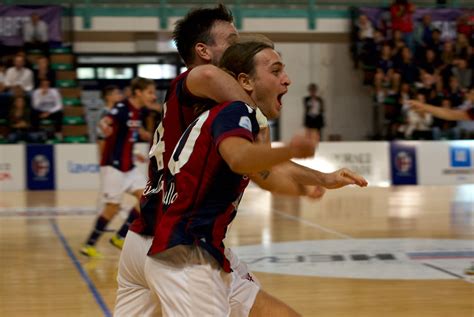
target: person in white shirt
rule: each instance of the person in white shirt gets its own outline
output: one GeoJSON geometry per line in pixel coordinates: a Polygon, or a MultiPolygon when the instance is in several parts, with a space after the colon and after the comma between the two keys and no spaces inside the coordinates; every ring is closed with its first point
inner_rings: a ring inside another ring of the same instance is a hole
{"type": "Polygon", "coordinates": [[[21,55],[16,55],[14,59],[14,66],[7,69],[5,77],[4,85],[11,91],[16,85],[20,87],[26,92],[32,92],[34,85],[33,74],[32,70],[25,67],[25,58],[21,55]]]}
{"type": "Polygon", "coordinates": [[[34,13],[31,16],[30,21],[25,22],[23,26],[23,36],[25,48],[26,50],[35,49],[40,49],[46,54],[48,50],[48,27],[47,23],[41,20],[38,14],[34,13]]]}
{"type": "Polygon", "coordinates": [[[55,132],[55,136],[58,140],[62,138],[61,132],[62,128],[63,110],[62,97],[56,88],[50,88],[50,81],[44,78],[40,83],[40,87],[33,92],[32,101],[32,112],[31,123],[34,133],[39,131],[40,120],[45,119],[49,119],[53,121],[55,132]]]}

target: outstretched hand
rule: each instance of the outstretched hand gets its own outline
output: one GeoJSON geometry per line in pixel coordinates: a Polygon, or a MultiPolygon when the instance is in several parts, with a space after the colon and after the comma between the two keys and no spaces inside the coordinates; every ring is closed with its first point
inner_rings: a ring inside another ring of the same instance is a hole
{"type": "Polygon", "coordinates": [[[336,189],[350,185],[356,185],[360,187],[365,187],[369,184],[366,179],[360,175],[346,168],[342,168],[334,172],[326,174],[324,178],[324,183],[322,184],[325,188],[330,189],[336,189]]]}
{"type": "Polygon", "coordinates": [[[408,104],[410,107],[410,108],[419,113],[423,113],[425,110],[425,104],[422,102],[415,100],[408,100],[408,104]]]}

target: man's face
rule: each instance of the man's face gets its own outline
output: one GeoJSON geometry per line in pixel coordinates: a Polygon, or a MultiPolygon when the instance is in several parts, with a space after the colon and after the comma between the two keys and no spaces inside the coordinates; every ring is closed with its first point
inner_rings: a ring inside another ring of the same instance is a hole
{"type": "Polygon", "coordinates": [[[210,52],[211,58],[210,63],[217,66],[223,54],[228,47],[237,41],[238,37],[238,33],[234,25],[231,23],[223,21],[216,21],[213,26],[210,33],[212,38],[214,39],[214,44],[208,45],[210,52]]]}
{"type": "Polygon", "coordinates": [[[269,119],[274,119],[280,116],[280,114],[282,107],[282,97],[286,93],[291,82],[285,70],[285,66],[282,62],[280,55],[273,49],[268,48],[261,51],[254,56],[255,69],[255,73],[250,77],[250,81],[253,86],[251,96],[265,116],[269,119]]]}
{"type": "Polygon", "coordinates": [[[110,93],[107,97],[110,102],[115,103],[116,103],[122,100],[123,98],[123,96],[120,90],[119,89],[115,89],[110,92],[110,93]]]}
{"type": "Polygon", "coordinates": [[[149,105],[153,104],[156,100],[156,95],[155,86],[153,85],[149,85],[144,91],[136,90],[136,95],[141,103],[140,106],[149,105]]]}
{"type": "Polygon", "coordinates": [[[14,60],[14,64],[16,68],[22,68],[24,65],[24,58],[21,56],[16,56],[14,60]]]}

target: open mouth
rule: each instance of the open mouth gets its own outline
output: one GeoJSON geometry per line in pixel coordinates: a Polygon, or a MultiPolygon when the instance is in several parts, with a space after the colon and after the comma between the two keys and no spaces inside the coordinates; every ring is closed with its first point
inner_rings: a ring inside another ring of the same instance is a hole
{"type": "Polygon", "coordinates": [[[285,92],[286,93],[282,93],[277,96],[277,100],[280,106],[281,104],[282,106],[282,100],[283,96],[287,93],[285,92]]]}

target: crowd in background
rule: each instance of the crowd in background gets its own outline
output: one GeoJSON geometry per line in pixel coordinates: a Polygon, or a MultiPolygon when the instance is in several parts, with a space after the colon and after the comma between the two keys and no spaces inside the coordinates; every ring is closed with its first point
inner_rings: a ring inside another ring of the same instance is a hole
{"type": "MultiPolygon", "coordinates": [[[[63,142],[63,121],[65,116],[61,89],[57,88],[56,73],[50,66],[50,42],[48,38],[48,26],[37,14],[33,13],[28,21],[24,23],[22,31],[24,44],[20,47],[1,47],[0,62],[0,141],[10,143],[26,142],[31,143],[63,142]]],[[[160,118],[161,105],[157,104],[147,106],[142,111],[143,123],[148,131],[153,131],[160,118]]],[[[125,98],[131,96],[130,87],[123,87],[125,91],[121,92],[119,87],[115,87],[116,92],[125,98]]],[[[107,103],[107,93],[103,93],[103,100],[100,104],[105,107],[107,103]]],[[[85,140],[96,141],[96,134],[92,133],[85,140]]],[[[110,91],[103,87],[105,92],[110,91]]]]}
{"type": "Polygon", "coordinates": [[[355,66],[364,69],[364,81],[373,87],[373,96],[377,113],[382,113],[381,119],[383,128],[381,135],[388,139],[458,139],[474,137],[474,128],[472,123],[458,123],[435,119],[431,115],[414,112],[407,104],[407,100],[415,99],[441,107],[465,109],[474,106],[474,16],[467,14],[461,15],[456,21],[456,34],[444,36],[442,31],[433,24],[431,15],[426,14],[419,20],[413,20],[414,5],[406,0],[395,0],[388,13],[377,21],[371,21],[367,15],[360,14],[355,24],[354,35],[354,48],[355,66]]]}

